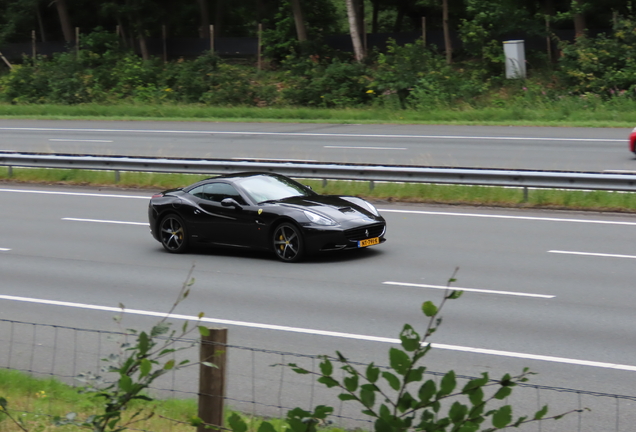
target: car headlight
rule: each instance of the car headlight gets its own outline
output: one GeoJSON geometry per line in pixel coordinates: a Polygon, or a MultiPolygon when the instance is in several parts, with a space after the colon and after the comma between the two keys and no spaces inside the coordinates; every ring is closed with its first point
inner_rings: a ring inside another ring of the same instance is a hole
{"type": "Polygon", "coordinates": [[[336,223],[335,221],[327,217],[310,211],[304,210],[304,213],[311,222],[320,225],[335,225],[336,223]]]}
{"type": "Polygon", "coordinates": [[[369,210],[372,214],[376,216],[380,216],[380,215],[377,209],[370,203],[360,198],[356,197],[340,197],[354,204],[365,208],[369,210]]]}

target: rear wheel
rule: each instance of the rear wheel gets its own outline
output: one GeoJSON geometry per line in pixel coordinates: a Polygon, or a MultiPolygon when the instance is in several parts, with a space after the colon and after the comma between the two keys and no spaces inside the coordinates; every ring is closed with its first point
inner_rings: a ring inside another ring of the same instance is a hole
{"type": "Polygon", "coordinates": [[[188,241],[187,237],[187,233],[183,219],[175,214],[167,215],[161,222],[160,227],[160,236],[163,247],[170,253],[183,253],[187,248],[188,241]]]}
{"type": "Polygon", "coordinates": [[[283,223],[274,229],[273,240],[273,247],[276,254],[279,259],[285,262],[296,262],[302,259],[304,252],[304,242],[299,228],[290,223],[283,223]]]}

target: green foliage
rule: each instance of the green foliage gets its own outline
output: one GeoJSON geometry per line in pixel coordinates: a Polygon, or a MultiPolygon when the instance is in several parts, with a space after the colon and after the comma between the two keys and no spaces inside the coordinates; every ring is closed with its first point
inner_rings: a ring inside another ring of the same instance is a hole
{"type": "Polygon", "coordinates": [[[533,16],[531,8],[520,7],[519,0],[465,0],[467,18],[461,20],[458,34],[463,46],[463,50],[472,57],[477,55],[487,62],[503,63],[503,54],[500,41],[502,37],[508,34],[521,31],[530,36],[543,34],[543,17],[539,15],[533,16]]]}
{"type": "MultiPolygon", "coordinates": [[[[363,105],[369,102],[372,96],[369,90],[369,83],[368,70],[363,64],[346,62],[335,59],[331,63],[325,64],[308,60],[304,66],[305,70],[301,76],[289,76],[288,86],[283,92],[283,98],[291,104],[298,105],[329,107],[353,107],[363,105]]],[[[301,69],[300,64],[296,68],[301,69]]]]}
{"type": "Polygon", "coordinates": [[[343,31],[338,26],[339,21],[336,8],[331,0],[314,0],[310,2],[301,2],[307,34],[307,41],[299,42],[297,38],[296,26],[292,12],[290,0],[282,0],[273,18],[264,22],[265,29],[262,34],[263,48],[263,55],[275,63],[282,63],[285,59],[294,58],[303,59],[313,55],[324,57],[330,54],[330,50],[323,42],[325,35],[343,31]]]}
{"type": "Polygon", "coordinates": [[[22,418],[14,416],[9,412],[7,398],[0,396],[0,423],[6,417],[20,429],[25,432],[29,432],[28,431],[22,418]]]}
{"type": "MultiPolygon", "coordinates": [[[[441,323],[440,313],[446,301],[459,298],[462,292],[449,288],[455,280],[453,276],[448,282],[444,297],[439,307],[429,301],[423,303],[422,310],[428,321],[424,334],[419,334],[407,323],[400,334],[401,348],[392,347],[389,351],[389,368],[383,371],[372,363],[364,369],[357,367],[338,351],[335,358],[322,355],[318,373],[293,364],[287,364],[294,372],[301,374],[312,374],[326,387],[339,389],[339,401],[353,401],[360,405],[362,413],[374,418],[374,432],[438,431],[473,432],[480,430],[489,432],[545,419],[549,407],[545,406],[531,416],[514,417],[512,406],[501,402],[509,396],[516,385],[527,381],[531,373],[526,367],[519,375],[513,376],[505,374],[498,380],[492,380],[487,372],[459,387],[454,370],[447,372],[438,383],[425,377],[426,367],[419,365],[432,346],[426,341],[437,329],[441,323]],[[340,365],[337,373],[335,365],[340,365]]],[[[334,409],[327,406],[318,406],[313,413],[298,408],[289,412],[287,420],[289,426],[285,432],[314,432],[314,424],[323,421],[334,409]]],[[[234,432],[246,432],[245,422],[235,419],[230,425],[234,432]]],[[[548,418],[558,420],[563,414],[548,418]]]]}
{"type": "Polygon", "coordinates": [[[469,65],[463,67],[444,65],[437,69],[431,70],[424,74],[413,87],[407,101],[410,106],[419,109],[429,109],[433,107],[448,107],[461,102],[468,104],[474,104],[477,96],[481,95],[491,88],[491,82],[486,71],[478,68],[473,68],[469,65]]]}
{"type": "Polygon", "coordinates": [[[636,58],[633,54],[636,44],[636,19],[620,17],[611,34],[601,34],[595,37],[580,37],[573,43],[562,42],[561,47],[563,55],[559,62],[559,76],[570,91],[580,94],[598,94],[605,98],[618,97],[634,97],[636,88],[636,58]]]}
{"type": "MultiPolygon", "coordinates": [[[[150,418],[154,413],[144,414],[143,407],[134,412],[126,422],[122,422],[123,411],[127,409],[133,401],[152,401],[150,397],[144,393],[156,379],[171,371],[178,369],[188,364],[190,360],[184,360],[177,363],[173,357],[174,353],[189,348],[188,346],[179,347],[175,345],[175,338],[182,338],[193,330],[197,330],[203,335],[209,331],[204,327],[196,326],[190,327],[186,321],[178,335],[176,330],[171,330],[167,319],[179,303],[187,298],[194,281],[191,277],[193,265],[180,291],[178,297],[168,314],[147,332],[128,329],[126,334],[137,339],[133,342],[120,342],[120,353],[111,355],[102,360],[108,364],[103,370],[103,372],[117,375],[114,380],[108,380],[103,376],[90,373],[80,375],[79,380],[87,384],[81,391],[94,394],[96,399],[102,400],[102,408],[99,413],[80,419],[75,412],[68,413],[65,417],[58,416],[53,419],[56,426],[73,425],[90,428],[95,432],[120,432],[126,430],[133,424],[150,418]]],[[[115,319],[121,321],[121,315],[115,319]]],[[[124,312],[124,305],[119,305],[124,312]]]]}
{"type": "Polygon", "coordinates": [[[440,55],[424,47],[419,43],[399,45],[392,39],[387,45],[387,52],[378,54],[377,67],[374,72],[374,81],[372,86],[385,103],[396,97],[401,108],[407,108],[407,99],[413,89],[422,78],[429,74],[439,70],[445,66],[445,59],[440,55]]]}

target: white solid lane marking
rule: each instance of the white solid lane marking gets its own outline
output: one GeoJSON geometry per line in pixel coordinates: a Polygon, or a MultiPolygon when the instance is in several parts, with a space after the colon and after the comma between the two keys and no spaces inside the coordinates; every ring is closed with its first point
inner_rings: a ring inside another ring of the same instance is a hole
{"type": "Polygon", "coordinates": [[[380,147],[358,146],[323,146],[324,148],[335,149],[353,149],[374,150],[407,150],[407,148],[391,147],[380,147]]]}
{"type": "Polygon", "coordinates": [[[572,251],[551,250],[547,253],[566,254],[574,255],[589,256],[606,257],[617,258],[621,258],[636,259],[636,256],[632,255],[611,254],[601,253],[580,252],[572,251]]]}
{"type": "Polygon", "coordinates": [[[56,142],[80,142],[101,143],[111,143],[114,141],[112,140],[99,140],[79,139],[49,139],[49,141],[56,142]]]}
{"type": "Polygon", "coordinates": [[[417,214],[431,215],[452,216],[469,217],[506,219],[519,220],[543,221],[558,222],[583,223],[597,224],[620,225],[636,226],[636,222],[613,221],[593,220],[561,218],[538,217],[520,216],[498,215],[464,213],[424,211],[406,210],[383,209],[377,209],[381,212],[392,213],[417,214]]]}
{"type": "Polygon", "coordinates": [[[9,251],[12,249],[8,248],[0,248],[0,251],[9,251]]]}
{"type": "Polygon", "coordinates": [[[292,162],[317,162],[317,160],[309,159],[280,159],[265,157],[260,158],[252,157],[233,157],[232,160],[252,160],[261,161],[259,160],[267,161],[271,161],[292,162]]]}
{"type": "Polygon", "coordinates": [[[626,140],[620,139],[588,138],[565,138],[531,137],[479,136],[428,135],[373,134],[318,133],[284,132],[214,131],[170,130],[97,129],[74,128],[30,128],[8,127],[0,127],[0,130],[15,131],[47,131],[70,132],[101,132],[124,133],[141,133],[172,134],[241,135],[287,136],[327,137],[360,138],[384,138],[430,139],[462,139],[479,140],[548,141],[585,142],[623,142],[626,140]]]}
{"type": "MultiPolygon", "coordinates": [[[[587,366],[619,370],[636,371],[636,366],[549,356],[460,346],[445,344],[431,343],[433,348],[472,353],[543,361],[576,365],[587,366]]],[[[400,344],[400,339],[319,330],[266,324],[229,320],[202,317],[201,322],[244,327],[316,335],[385,343],[400,344]]],[[[0,300],[16,301],[57,306],[61,306],[93,310],[157,317],[166,317],[165,313],[132,309],[119,309],[121,308],[50,300],[4,295],[0,295],[0,300]]],[[[197,321],[199,317],[177,314],[169,314],[169,318],[192,321],[197,321]]]]}
{"type": "Polygon", "coordinates": [[[0,192],[25,193],[55,195],[78,196],[99,197],[114,198],[137,199],[141,199],[148,200],[151,198],[148,196],[132,196],[126,195],[108,194],[86,193],[70,192],[50,191],[28,190],[1,189],[0,189],[0,192]]]}
{"type": "Polygon", "coordinates": [[[382,284],[400,286],[424,288],[437,289],[445,290],[450,289],[452,291],[462,291],[479,293],[518,296],[540,298],[545,298],[550,299],[556,297],[553,295],[548,295],[528,293],[503,291],[482,289],[454,287],[449,288],[445,286],[431,285],[423,284],[407,283],[390,281],[386,281],[382,284]]]}
{"type": "Polygon", "coordinates": [[[71,218],[62,218],[62,220],[69,221],[87,222],[100,223],[121,224],[130,225],[134,225],[149,226],[149,223],[141,222],[130,222],[124,221],[102,220],[91,219],[71,218]]]}

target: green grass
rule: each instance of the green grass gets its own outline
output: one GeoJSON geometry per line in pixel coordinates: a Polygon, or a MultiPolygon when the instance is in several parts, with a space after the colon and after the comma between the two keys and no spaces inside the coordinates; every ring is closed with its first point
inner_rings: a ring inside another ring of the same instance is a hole
{"type": "MultiPolygon", "coordinates": [[[[369,182],[349,181],[332,181],[324,182],[320,180],[301,180],[321,194],[354,195],[377,201],[481,206],[605,211],[624,212],[636,212],[636,194],[631,193],[600,191],[574,191],[543,189],[530,189],[525,200],[523,189],[479,186],[443,185],[403,183],[375,183],[372,188],[369,182]]],[[[103,171],[14,168],[10,177],[8,167],[0,167],[0,181],[8,182],[101,187],[112,187],[146,189],[149,196],[156,191],[188,185],[209,176],[201,175],[122,172],[116,184],[114,172],[103,171]]]]}
{"type": "MultiPolygon", "coordinates": [[[[7,410],[14,418],[18,418],[28,431],[51,431],[60,429],[53,425],[53,417],[58,416],[63,417],[72,412],[78,413],[78,420],[99,412],[100,400],[89,393],[81,393],[76,389],[53,378],[46,379],[33,377],[19,371],[0,369],[0,395],[7,400],[7,410]]],[[[159,432],[166,431],[183,432],[192,432],[193,428],[189,425],[168,421],[161,418],[165,417],[186,423],[197,414],[197,404],[195,400],[186,400],[171,399],[167,400],[159,400],[148,403],[140,401],[132,404],[128,412],[132,413],[142,408],[147,414],[154,410],[155,415],[150,419],[133,426],[135,428],[159,432]]],[[[21,431],[16,425],[0,410],[0,431],[5,432],[21,431]]],[[[72,426],[65,426],[62,430],[69,431],[87,430],[72,426]]]]}
{"type": "Polygon", "coordinates": [[[94,104],[72,105],[58,105],[34,104],[26,105],[0,104],[0,118],[15,119],[43,119],[128,120],[132,121],[145,120],[252,122],[292,122],[358,124],[382,123],[405,124],[493,125],[589,127],[634,127],[634,114],[636,110],[636,102],[608,103],[591,107],[578,100],[567,100],[558,102],[525,104],[520,102],[507,104],[501,107],[489,107],[478,109],[469,107],[439,108],[428,110],[395,110],[375,108],[343,109],[300,108],[215,107],[199,105],[157,104],[131,104],[104,105],[94,104]]]}
{"type": "MultiPolygon", "coordinates": [[[[92,414],[99,413],[100,401],[89,393],[80,393],[78,390],[53,378],[36,378],[25,373],[13,370],[0,369],[0,397],[7,399],[7,412],[14,418],[18,419],[27,431],[50,432],[62,430],[70,432],[83,431],[88,429],[69,425],[61,428],[53,425],[53,417],[58,416],[63,417],[72,412],[77,413],[77,419],[83,419],[92,414]]],[[[197,416],[197,401],[193,399],[167,399],[148,402],[140,401],[132,402],[123,419],[142,408],[146,414],[154,412],[152,418],[131,425],[129,429],[157,432],[191,432],[195,430],[189,423],[192,418],[197,416]]],[[[21,428],[8,418],[0,407],[0,432],[24,432],[21,428]]],[[[248,432],[256,432],[263,418],[240,414],[249,426],[248,432]]],[[[266,419],[279,431],[284,431],[284,421],[279,419],[266,419]]],[[[228,423],[227,418],[236,412],[226,408],[226,426],[228,423]]],[[[344,432],[342,428],[323,429],[329,432],[344,432]]]]}

